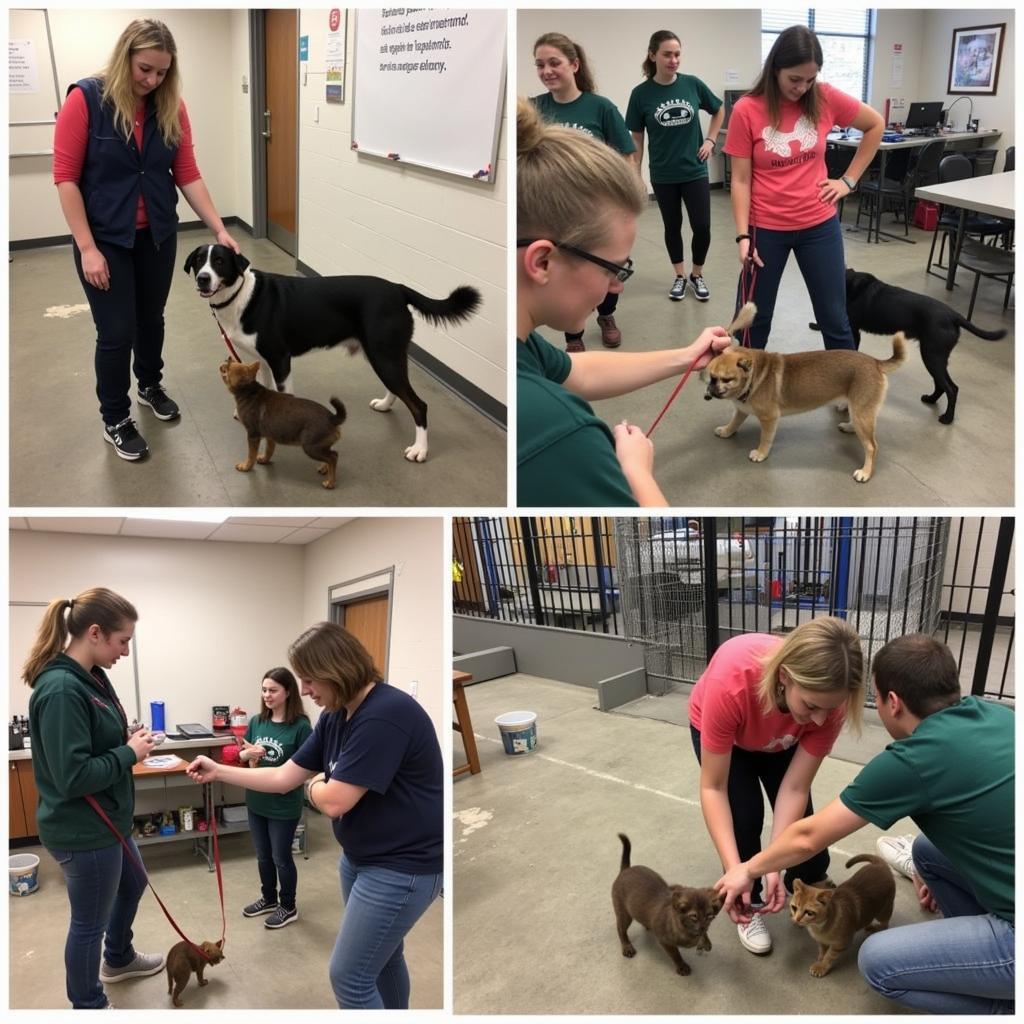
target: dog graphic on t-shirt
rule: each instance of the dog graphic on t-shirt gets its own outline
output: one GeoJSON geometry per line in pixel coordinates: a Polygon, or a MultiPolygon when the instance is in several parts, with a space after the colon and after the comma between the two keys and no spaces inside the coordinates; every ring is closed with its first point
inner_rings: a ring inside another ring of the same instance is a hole
{"type": "Polygon", "coordinates": [[[798,738],[790,734],[787,734],[780,737],[773,738],[769,743],[762,747],[762,751],[767,752],[773,752],[781,750],[786,750],[795,745],[798,738]]]}
{"type": "Polygon", "coordinates": [[[795,141],[799,143],[799,151],[804,152],[814,148],[818,140],[818,135],[816,127],[805,115],[801,115],[791,131],[786,133],[780,132],[768,125],[762,130],[761,137],[766,149],[770,152],[786,157],[791,156],[791,143],[795,141]]]}

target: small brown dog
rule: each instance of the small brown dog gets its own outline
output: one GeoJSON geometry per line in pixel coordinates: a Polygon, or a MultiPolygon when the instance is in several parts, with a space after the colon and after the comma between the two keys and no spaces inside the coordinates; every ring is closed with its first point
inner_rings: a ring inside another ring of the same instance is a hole
{"type": "Polygon", "coordinates": [[[619,833],[623,848],[619,874],[612,885],[612,897],[617,929],[623,956],[630,958],[637,952],[627,936],[627,929],[634,919],[652,933],[675,965],[678,975],[687,976],[692,970],[681,956],[678,947],[695,948],[702,953],[712,948],[707,929],[722,906],[723,896],[711,888],[690,888],[666,883],[662,877],[650,868],[630,865],[631,844],[627,836],[619,833]]]}
{"type": "Polygon", "coordinates": [[[219,963],[224,959],[223,948],[224,940],[220,939],[217,943],[204,942],[199,946],[205,956],[200,955],[192,943],[181,941],[171,947],[166,958],[166,968],[168,976],[168,994],[172,994],[172,1000],[175,1007],[181,1007],[180,995],[187,985],[192,971],[196,973],[200,987],[210,983],[202,975],[207,964],[214,965],[219,963]]]}
{"type": "Polygon", "coordinates": [[[248,440],[248,456],[246,461],[236,464],[235,468],[242,472],[250,472],[255,462],[267,465],[271,460],[276,444],[299,445],[309,457],[321,463],[317,471],[326,477],[321,486],[327,489],[335,488],[337,453],[331,449],[340,437],[340,426],[346,419],[345,406],[336,398],[329,399],[336,413],[316,402],[266,388],[256,381],[261,362],[247,364],[226,360],[220,367],[221,377],[235,398],[237,417],[246,429],[248,440]],[[264,455],[258,455],[261,438],[266,438],[264,455]]]}
{"type": "MultiPolygon", "coordinates": [[[[761,429],[760,443],[748,456],[751,461],[762,462],[769,456],[780,417],[807,411],[837,399],[844,400],[849,410],[850,421],[838,424],[841,431],[856,433],[864,448],[865,464],[852,475],[860,483],[871,478],[878,447],[875,436],[876,419],[887,392],[887,374],[898,368],[906,359],[905,336],[899,332],[892,338],[893,356],[886,361],[852,350],[823,350],[782,354],[735,346],[720,352],[704,369],[709,381],[704,399],[731,399],[735,408],[732,421],[715,429],[716,436],[730,438],[751,413],[758,419],[761,429]]],[[[743,307],[729,330],[742,329],[752,322],[756,309],[749,303],[743,307]]]]}
{"type": "Polygon", "coordinates": [[[894,907],[895,881],[890,868],[882,858],[866,854],[855,856],[846,862],[847,867],[864,861],[867,865],[835,888],[820,888],[795,880],[790,907],[793,923],[805,927],[818,944],[818,959],[810,966],[810,974],[821,978],[830,971],[836,959],[851,943],[857,931],[863,929],[869,933],[887,928],[894,907]]]}

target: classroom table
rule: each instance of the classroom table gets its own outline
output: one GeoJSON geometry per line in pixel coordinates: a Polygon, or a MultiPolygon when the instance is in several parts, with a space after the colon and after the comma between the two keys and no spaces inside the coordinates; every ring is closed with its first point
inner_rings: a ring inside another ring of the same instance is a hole
{"type": "MultiPolygon", "coordinates": [[[[879,161],[879,183],[884,182],[887,156],[890,151],[918,148],[940,139],[948,144],[970,140],[977,141],[979,145],[969,148],[985,148],[986,143],[995,141],[1003,135],[1000,130],[988,129],[977,132],[944,132],[934,136],[923,136],[904,137],[901,141],[880,143],[878,151],[879,161]]],[[[881,194],[879,196],[873,219],[873,228],[869,227],[868,238],[869,242],[873,229],[876,243],[880,242],[881,235],[911,244],[916,244],[915,239],[880,230],[882,210],[881,194]]],[[[826,144],[845,148],[856,149],[859,145],[862,137],[860,133],[852,134],[844,133],[829,134],[826,138],[826,144]]],[[[956,147],[952,147],[949,152],[956,151],[956,147]]]]}
{"type": "Polygon", "coordinates": [[[960,212],[956,236],[952,245],[947,273],[946,290],[953,291],[957,264],[964,237],[966,219],[969,211],[1012,219],[1015,215],[1014,187],[1015,183],[1015,172],[1011,171],[923,187],[914,190],[916,198],[958,208],[960,212]]]}

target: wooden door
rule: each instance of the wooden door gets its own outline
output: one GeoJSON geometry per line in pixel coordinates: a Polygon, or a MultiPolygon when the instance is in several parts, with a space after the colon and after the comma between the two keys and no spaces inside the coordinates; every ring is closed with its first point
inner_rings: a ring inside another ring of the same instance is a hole
{"type": "Polygon", "coordinates": [[[387,670],[388,631],[388,595],[383,594],[343,603],[343,627],[357,637],[371,655],[378,669],[385,674],[387,670]]]}
{"type": "Polygon", "coordinates": [[[478,568],[473,544],[471,519],[464,517],[453,517],[453,556],[463,567],[464,573],[461,583],[453,583],[453,592],[455,607],[463,610],[468,609],[484,611],[485,605],[483,587],[478,568]]]}
{"type": "Polygon", "coordinates": [[[25,838],[29,834],[26,824],[22,798],[18,775],[18,762],[10,761],[9,766],[9,826],[11,839],[25,838]]]}
{"type": "Polygon", "coordinates": [[[297,137],[298,39],[298,13],[294,10],[266,9],[265,14],[265,112],[263,129],[266,152],[267,219],[268,235],[273,242],[292,255],[296,255],[297,137]]]}
{"type": "Polygon", "coordinates": [[[26,835],[33,836],[38,834],[36,815],[38,800],[38,793],[33,774],[31,761],[14,762],[17,766],[21,802],[23,807],[26,831],[26,835]]]}

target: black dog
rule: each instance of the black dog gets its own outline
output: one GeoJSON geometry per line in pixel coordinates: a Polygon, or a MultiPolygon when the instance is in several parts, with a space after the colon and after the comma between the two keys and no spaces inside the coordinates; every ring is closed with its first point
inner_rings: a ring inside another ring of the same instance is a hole
{"type": "MultiPolygon", "coordinates": [[[[986,340],[998,340],[1006,336],[1007,330],[983,331],[939,300],[898,287],[885,284],[873,275],[848,268],[846,272],[846,298],[848,318],[855,342],[859,349],[861,331],[889,336],[901,330],[908,337],[919,341],[922,359],[936,387],[932,394],[920,396],[923,402],[934,405],[944,392],[947,397],[947,408],[938,420],[945,425],[953,422],[958,390],[948,371],[949,356],[958,342],[961,327],[986,340]]],[[[811,328],[817,330],[818,324],[810,324],[811,328]]]]}
{"type": "Polygon", "coordinates": [[[193,273],[198,293],[209,300],[215,317],[243,361],[261,360],[261,384],[290,393],[291,359],[315,348],[329,348],[344,342],[352,353],[361,349],[387,390],[384,398],[371,400],[371,407],[382,412],[390,410],[397,396],[408,407],[416,426],[415,442],[404,451],[407,460],[421,462],[427,457],[427,407],[412,388],[408,376],[408,352],[414,327],[410,304],[434,325],[464,321],[478,308],[481,298],[477,290],[466,285],[455,289],[445,300],[431,299],[406,286],[371,276],[296,277],[253,270],[245,257],[222,245],[204,245],[193,250],[184,264],[185,273],[193,273]]]}

